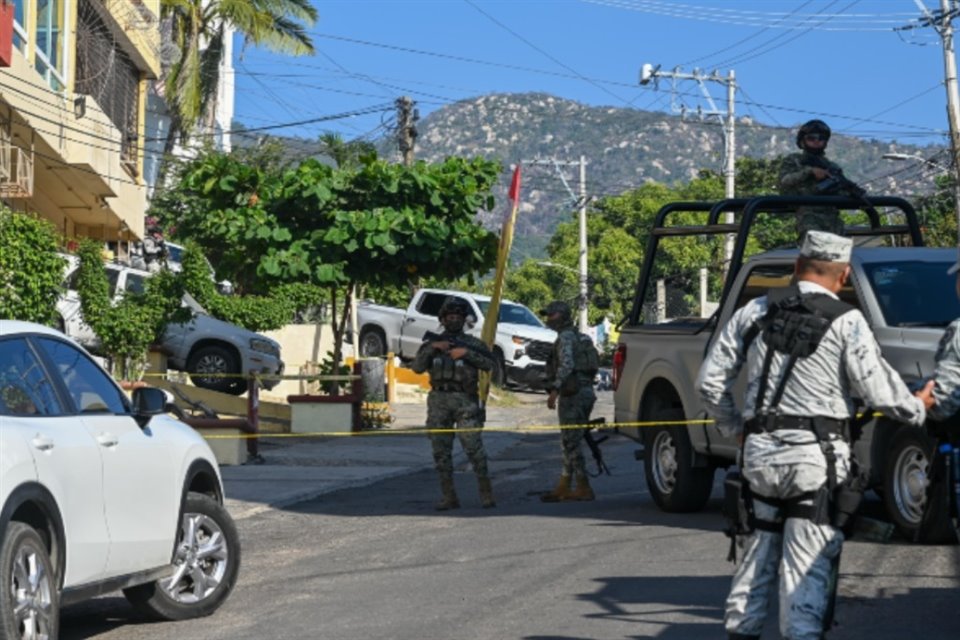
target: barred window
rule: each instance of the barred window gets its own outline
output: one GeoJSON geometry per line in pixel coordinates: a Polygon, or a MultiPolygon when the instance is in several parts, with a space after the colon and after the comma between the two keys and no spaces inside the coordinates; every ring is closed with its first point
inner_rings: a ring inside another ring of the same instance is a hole
{"type": "Polygon", "coordinates": [[[121,150],[121,160],[128,172],[135,176],[138,156],[139,71],[127,54],[122,51],[91,0],[79,0],[77,28],[76,92],[91,96],[103,110],[122,135],[121,150]]]}

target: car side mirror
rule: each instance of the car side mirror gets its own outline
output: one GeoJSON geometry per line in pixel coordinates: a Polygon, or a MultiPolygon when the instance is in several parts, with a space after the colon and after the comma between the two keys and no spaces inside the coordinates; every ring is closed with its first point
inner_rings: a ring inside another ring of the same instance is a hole
{"type": "Polygon", "coordinates": [[[172,395],[165,390],[154,387],[142,387],[133,390],[132,396],[133,414],[139,425],[143,427],[148,423],[153,416],[167,413],[167,407],[173,400],[172,395]]]}
{"type": "Polygon", "coordinates": [[[217,288],[220,294],[225,295],[232,295],[234,291],[234,286],[232,282],[228,280],[224,280],[217,283],[217,288]]]}

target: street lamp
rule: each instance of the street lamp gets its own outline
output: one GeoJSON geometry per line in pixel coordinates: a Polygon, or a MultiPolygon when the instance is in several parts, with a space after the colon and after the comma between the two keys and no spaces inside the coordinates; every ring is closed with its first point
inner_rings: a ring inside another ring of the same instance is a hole
{"type": "Polygon", "coordinates": [[[882,155],[883,159],[899,161],[905,161],[910,160],[918,162],[927,166],[943,172],[945,172],[949,169],[931,159],[925,158],[919,155],[914,154],[894,153],[887,153],[882,155]]]}
{"type": "Polygon", "coordinates": [[[541,266],[555,268],[570,272],[578,276],[578,279],[581,284],[580,292],[578,296],[579,331],[586,332],[588,328],[586,284],[588,280],[585,264],[581,264],[583,270],[578,270],[567,266],[549,261],[537,261],[537,264],[541,266]]]}

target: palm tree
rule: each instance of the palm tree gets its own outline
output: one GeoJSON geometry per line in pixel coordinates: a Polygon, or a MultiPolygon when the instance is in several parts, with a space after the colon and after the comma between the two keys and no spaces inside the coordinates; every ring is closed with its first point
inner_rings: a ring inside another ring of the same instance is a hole
{"type": "Polygon", "coordinates": [[[314,54],[314,46],[305,29],[316,22],[317,12],[308,0],[161,0],[161,18],[169,22],[172,42],[180,49],[180,57],[166,69],[164,81],[166,99],[171,111],[171,126],[166,149],[168,155],[176,141],[185,139],[199,124],[212,125],[215,109],[220,65],[223,59],[225,39],[231,35],[231,29],[243,35],[245,45],[262,46],[277,52],[297,56],[314,54]]]}

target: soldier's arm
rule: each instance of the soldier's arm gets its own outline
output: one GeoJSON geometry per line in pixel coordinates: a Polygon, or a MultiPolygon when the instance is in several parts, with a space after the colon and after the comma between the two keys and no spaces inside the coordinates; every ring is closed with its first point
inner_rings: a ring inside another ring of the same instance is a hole
{"type": "Polygon", "coordinates": [[[882,356],[880,348],[874,335],[861,312],[855,309],[843,315],[835,323],[839,327],[830,327],[839,331],[844,341],[843,359],[845,370],[854,392],[866,405],[897,421],[918,426],[924,424],[926,413],[923,402],[912,394],[898,373],[882,356]]]}
{"type": "Polygon", "coordinates": [[[791,154],[783,159],[780,166],[778,182],[780,191],[792,191],[797,189],[804,182],[812,179],[814,174],[812,167],[801,164],[801,154],[791,154]]]}
{"type": "Polygon", "coordinates": [[[577,338],[576,334],[571,331],[563,330],[558,335],[559,346],[555,351],[557,357],[556,372],[553,384],[554,388],[559,389],[563,383],[574,371],[575,362],[574,353],[574,342],[577,338]]]}
{"type": "Polygon", "coordinates": [[[733,314],[716,339],[702,365],[697,378],[696,385],[701,399],[709,415],[715,419],[717,428],[727,436],[739,433],[742,428],[742,417],[732,394],[732,389],[746,358],[747,347],[744,337],[756,320],[760,318],[765,308],[764,298],[752,301],[733,314]]]}
{"type": "Polygon", "coordinates": [[[411,363],[410,369],[416,373],[424,373],[430,366],[435,350],[432,345],[432,342],[423,342],[411,363]]]}
{"type": "Polygon", "coordinates": [[[960,320],[953,322],[948,328],[941,341],[936,354],[936,366],[933,378],[934,382],[933,394],[935,405],[930,411],[931,417],[938,420],[949,418],[960,410],[960,320]]]}
{"type": "Polygon", "coordinates": [[[494,363],[494,356],[484,343],[480,340],[472,336],[468,336],[463,339],[466,350],[463,360],[469,364],[480,370],[487,371],[492,370],[494,363]]]}

